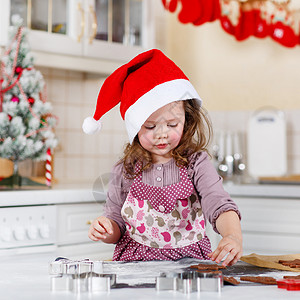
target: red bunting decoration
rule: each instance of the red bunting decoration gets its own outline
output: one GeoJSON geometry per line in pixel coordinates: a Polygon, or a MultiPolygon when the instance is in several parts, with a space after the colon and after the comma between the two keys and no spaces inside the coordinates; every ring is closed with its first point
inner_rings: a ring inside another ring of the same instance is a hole
{"type": "Polygon", "coordinates": [[[205,23],[219,20],[220,24],[224,31],[233,36],[238,41],[243,41],[252,36],[261,39],[268,37],[283,46],[291,48],[300,45],[300,18],[296,19],[294,16],[294,11],[289,8],[290,0],[282,0],[281,2],[277,0],[185,0],[162,0],[164,8],[173,13],[178,11],[178,20],[184,24],[191,23],[197,27],[205,23]]]}

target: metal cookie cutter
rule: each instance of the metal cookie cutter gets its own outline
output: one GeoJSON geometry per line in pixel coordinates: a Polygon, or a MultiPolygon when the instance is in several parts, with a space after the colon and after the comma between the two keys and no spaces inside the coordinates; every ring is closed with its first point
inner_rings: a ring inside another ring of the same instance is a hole
{"type": "Polygon", "coordinates": [[[183,293],[187,294],[193,292],[200,291],[200,283],[198,279],[199,278],[198,276],[199,274],[193,271],[188,271],[178,274],[177,283],[177,290],[183,293]]]}
{"type": "Polygon", "coordinates": [[[196,272],[199,274],[198,281],[200,281],[200,291],[206,291],[221,292],[221,288],[223,287],[223,275],[221,271],[215,271],[211,272],[202,272],[200,273],[196,272]]]}
{"type": "Polygon", "coordinates": [[[176,291],[177,289],[177,281],[178,273],[161,273],[160,276],[156,277],[156,290],[159,291],[168,290],[172,290],[176,291]]]}
{"type": "Polygon", "coordinates": [[[91,273],[89,278],[88,285],[88,291],[93,292],[104,291],[109,292],[111,287],[114,287],[116,283],[116,274],[103,274],[91,273]]]}
{"type": "Polygon", "coordinates": [[[93,271],[94,266],[93,262],[88,259],[80,260],[70,260],[66,258],[57,258],[57,259],[49,264],[49,274],[54,275],[58,275],[71,274],[69,275],[75,274],[79,274],[93,271]]]}
{"type": "Polygon", "coordinates": [[[101,273],[103,270],[102,262],[100,261],[94,262],[87,259],[77,261],[64,258],[58,258],[53,262],[49,264],[49,273],[52,275],[56,275],[51,277],[51,291],[72,291],[76,293],[104,291],[108,292],[116,283],[116,274],[105,274],[101,273]]]}
{"type": "Polygon", "coordinates": [[[92,273],[86,273],[69,275],[69,274],[51,277],[51,291],[72,291],[76,293],[89,292],[97,292],[102,291],[109,292],[111,287],[115,286],[116,280],[116,274],[99,274],[91,272],[92,273]]]}
{"type": "Polygon", "coordinates": [[[210,291],[220,292],[223,285],[223,276],[221,271],[213,272],[205,272],[189,271],[185,271],[180,273],[163,273],[156,277],[156,290],[159,291],[168,290],[179,291],[185,294],[188,294],[193,292],[210,291]]]}

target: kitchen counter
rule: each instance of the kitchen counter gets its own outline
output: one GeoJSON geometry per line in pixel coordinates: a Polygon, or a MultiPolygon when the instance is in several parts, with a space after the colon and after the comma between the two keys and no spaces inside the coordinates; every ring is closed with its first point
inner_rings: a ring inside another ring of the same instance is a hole
{"type": "Polygon", "coordinates": [[[95,191],[91,185],[78,185],[70,184],[68,185],[54,185],[54,187],[50,189],[44,189],[36,190],[38,189],[26,190],[0,190],[0,207],[14,206],[25,205],[34,205],[57,204],[77,203],[94,202],[101,202],[105,201],[106,197],[106,192],[95,191]]]}
{"type": "Polygon", "coordinates": [[[1,292],[0,299],[27,300],[44,300],[53,299],[57,300],[64,299],[86,299],[90,300],[97,299],[104,299],[117,300],[125,298],[140,299],[200,299],[224,299],[222,300],[261,299],[269,300],[283,299],[287,300],[300,298],[300,291],[288,291],[276,288],[278,286],[265,286],[251,285],[231,286],[227,285],[223,287],[221,293],[215,292],[207,292],[184,294],[180,292],[166,291],[157,292],[154,288],[123,288],[113,289],[108,293],[105,292],[76,294],[72,292],[50,292],[50,275],[48,275],[48,263],[56,258],[48,254],[29,254],[27,255],[1,258],[0,263],[1,269],[0,280],[1,292]]]}
{"type": "Polygon", "coordinates": [[[225,189],[231,196],[258,197],[284,198],[300,199],[300,185],[292,184],[236,184],[232,182],[224,182],[223,185],[225,189]]]}
{"type": "MultiPolygon", "coordinates": [[[[54,185],[54,187],[50,189],[35,190],[0,190],[0,207],[24,205],[35,205],[71,203],[98,202],[103,202],[106,198],[106,191],[95,190],[92,185],[82,185],[80,186],[73,184],[67,185],[54,185]]],[[[233,197],[237,196],[248,197],[263,197],[300,199],[300,185],[267,184],[237,184],[230,182],[224,182],[224,189],[233,197]]]]}

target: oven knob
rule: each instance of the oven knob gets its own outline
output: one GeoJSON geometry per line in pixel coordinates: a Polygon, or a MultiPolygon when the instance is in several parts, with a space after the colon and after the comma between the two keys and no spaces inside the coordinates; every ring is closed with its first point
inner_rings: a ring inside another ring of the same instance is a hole
{"type": "Polygon", "coordinates": [[[27,235],[29,239],[33,240],[37,238],[38,234],[38,230],[36,226],[32,225],[30,225],[27,230],[27,235]]]}
{"type": "Polygon", "coordinates": [[[6,242],[12,241],[11,240],[12,236],[12,232],[11,228],[10,228],[7,226],[3,227],[2,227],[0,231],[0,235],[2,240],[6,242]]]}
{"type": "Polygon", "coordinates": [[[14,236],[16,240],[20,241],[24,240],[25,236],[25,229],[23,227],[19,226],[15,228],[14,231],[14,236]]]}
{"type": "Polygon", "coordinates": [[[49,225],[45,223],[46,224],[42,224],[39,229],[40,234],[42,238],[47,239],[45,238],[49,238],[50,234],[50,229],[49,225]]]}

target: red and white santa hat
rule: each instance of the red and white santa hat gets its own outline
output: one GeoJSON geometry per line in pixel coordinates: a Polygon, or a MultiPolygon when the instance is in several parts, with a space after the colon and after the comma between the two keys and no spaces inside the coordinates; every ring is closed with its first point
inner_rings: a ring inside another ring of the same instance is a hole
{"type": "Polygon", "coordinates": [[[198,100],[201,106],[202,101],[194,88],[188,79],[179,67],[171,60],[164,55],[160,50],[153,49],[140,54],[124,65],[115,70],[104,82],[100,90],[97,100],[94,116],[85,119],[82,126],[84,132],[88,134],[93,134],[101,129],[101,117],[115,106],[120,103],[120,112],[125,123],[129,138],[131,144],[141,127],[151,114],[165,105],[178,100],[186,100],[194,98],[198,100]]]}

